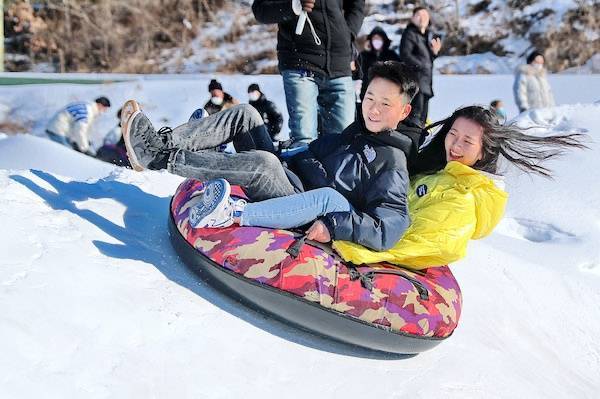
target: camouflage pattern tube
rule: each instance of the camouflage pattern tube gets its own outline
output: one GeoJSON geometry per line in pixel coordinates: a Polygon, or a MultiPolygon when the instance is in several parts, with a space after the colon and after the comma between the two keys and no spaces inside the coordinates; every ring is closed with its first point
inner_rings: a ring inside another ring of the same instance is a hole
{"type": "MultiPolygon", "coordinates": [[[[202,192],[202,182],[188,178],[179,186],[171,202],[171,218],[173,229],[183,242],[187,243],[194,256],[204,261],[203,267],[217,268],[246,282],[298,299],[308,305],[314,305],[363,326],[367,325],[389,334],[419,340],[439,341],[450,336],[457,326],[461,311],[462,299],[460,289],[448,266],[432,267],[424,270],[416,271],[384,263],[357,266],[347,264],[329,248],[309,242],[301,246],[298,256],[291,256],[288,250],[300,236],[290,231],[256,227],[241,227],[236,225],[223,229],[194,229],[189,225],[188,218],[192,198],[202,192]]],[[[240,187],[232,186],[232,195],[246,197],[240,187]]],[[[338,338],[333,329],[332,338],[338,338]]]]}

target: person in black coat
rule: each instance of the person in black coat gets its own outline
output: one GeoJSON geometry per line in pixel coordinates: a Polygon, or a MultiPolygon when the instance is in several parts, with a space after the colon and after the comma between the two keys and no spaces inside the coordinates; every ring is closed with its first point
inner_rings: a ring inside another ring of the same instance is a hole
{"type": "Polygon", "coordinates": [[[249,104],[253,106],[258,111],[262,118],[273,141],[275,141],[276,136],[281,130],[283,122],[283,118],[276,106],[272,101],[269,101],[261,90],[258,84],[254,83],[248,86],[249,104]]]}
{"type": "Polygon", "coordinates": [[[391,41],[385,32],[381,27],[375,27],[369,34],[367,37],[368,48],[360,52],[359,57],[359,66],[362,76],[359,78],[362,79],[360,97],[361,101],[366,91],[368,84],[368,69],[374,64],[379,61],[399,61],[399,56],[394,50],[390,49],[391,41]]]}
{"type": "Polygon", "coordinates": [[[414,117],[418,119],[424,124],[427,118],[428,110],[428,102],[434,95],[432,87],[433,61],[437,56],[441,48],[441,39],[438,37],[429,38],[431,34],[428,28],[430,21],[429,11],[422,7],[415,7],[411,21],[407,26],[402,35],[400,46],[400,60],[419,68],[419,92],[412,102],[414,117]]]}
{"type": "Polygon", "coordinates": [[[321,120],[321,134],[339,134],[354,120],[355,102],[354,86],[351,77],[352,48],[353,42],[359,31],[364,17],[364,0],[265,0],[255,0],[252,5],[252,10],[258,22],[266,24],[278,23],[277,49],[280,74],[282,74],[289,117],[290,136],[294,143],[292,147],[305,145],[318,137],[318,121],[321,120]],[[297,35],[295,31],[299,19],[300,8],[305,11],[308,16],[301,34],[297,35]],[[293,3],[300,7],[293,9],[293,3]]]}

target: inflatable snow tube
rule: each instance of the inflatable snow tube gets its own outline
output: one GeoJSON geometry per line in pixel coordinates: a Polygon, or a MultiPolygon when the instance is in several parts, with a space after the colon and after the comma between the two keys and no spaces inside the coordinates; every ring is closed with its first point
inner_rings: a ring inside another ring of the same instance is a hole
{"type": "MultiPolygon", "coordinates": [[[[213,286],[246,305],[299,328],[349,344],[380,351],[402,354],[415,354],[432,348],[451,335],[457,325],[461,311],[461,291],[448,266],[430,268],[420,271],[413,271],[384,263],[358,266],[345,264],[329,247],[310,242],[296,248],[297,252],[288,250],[298,243],[299,234],[284,230],[254,227],[240,227],[236,225],[222,229],[195,229],[190,227],[188,220],[191,199],[202,191],[202,182],[188,178],[179,187],[172,199],[170,208],[169,231],[173,246],[189,267],[213,286]]],[[[232,186],[232,195],[245,196],[238,186],[232,186]]]]}

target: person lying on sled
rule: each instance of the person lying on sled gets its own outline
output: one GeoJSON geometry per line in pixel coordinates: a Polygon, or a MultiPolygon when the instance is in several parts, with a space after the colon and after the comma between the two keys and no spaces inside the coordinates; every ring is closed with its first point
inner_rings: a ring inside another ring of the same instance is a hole
{"type": "Polygon", "coordinates": [[[209,181],[191,212],[190,223],[196,228],[225,227],[237,223],[243,226],[258,226],[278,228],[291,228],[313,223],[308,232],[308,238],[323,242],[333,239],[353,242],[377,251],[389,249],[399,240],[410,223],[406,197],[409,182],[407,160],[415,155],[423,132],[420,128],[405,121],[411,110],[410,102],[418,91],[415,69],[399,62],[389,61],[375,64],[368,73],[370,81],[362,106],[363,120],[356,121],[339,134],[325,135],[310,143],[307,149],[288,159],[289,170],[280,162],[264,139],[271,141],[260,117],[255,110],[242,105],[172,129],[165,128],[157,132],[133,100],[124,105],[124,135],[129,158],[135,170],[166,169],[178,175],[209,181]],[[253,203],[230,198],[230,184],[242,186],[253,203]],[[233,141],[237,154],[224,154],[208,150],[228,141],[233,141]]]}

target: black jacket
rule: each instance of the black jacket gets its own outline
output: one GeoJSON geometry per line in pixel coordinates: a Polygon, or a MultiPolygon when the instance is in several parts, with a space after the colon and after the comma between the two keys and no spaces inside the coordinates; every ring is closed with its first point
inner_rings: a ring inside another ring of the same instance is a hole
{"type": "Polygon", "coordinates": [[[383,29],[379,27],[375,27],[366,38],[371,42],[373,36],[377,34],[383,37],[384,44],[380,51],[376,51],[372,48],[369,50],[364,50],[360,53],[359,58],[360,67],[362,74],[362,82],[360,98],[363,99],[368,85],[368,69],[374,64],[379,61],[399,61],[399,55],[394,51],[390,49],[391,41],[383,29]]]}
{"type": "Polygon", "coordinates": [[[359,31],[364,17],[364,0],[316,0],[314,9],[308,15],[321,42],[320,46],[316,44],[307,20],[302,35],[296,35],[295,30],[298,17],[293,13],[290,0],[254,0],[252,7],[254,15],[260,23],[278,23],[278,40],[277,47],[280,71],[291,69],[304,69],[323,76],[334,78],[351,75],[350,67],[352,51],[352,43],[359,31]]]}
{"type": "Polygon", "coordinates": [[[272,139],[281,131],[283,120],[282,114],[279,111],[276,106],[273,102],[268,100],[265,95],[261,93],[260,98],[256,101],[250,101],[249,103],[259,112],[262,117],[265,124],[272,139]]]}
{"type": "Polygon", "coordinates": [[[400,238],[410,223],[407,205],[407,193],[409,182],[407,159],[416,154],[418,143],[422,132],[420,128],[406,126],[402,124],[395,130],[374,134],[367,131],[362,122],[354,122],[338,135],[325,135],[312,142],[308,150],[294,156],[289,163],[290,168],[302,181],[305,190],[331,186],[346,197],[353,207],[353,211],[330,213],[321,218],[326,225],[333,239],[351,241],[375,250],[385,250],[391,248],[400,238]]]}
{"type": "Polygon", "coordinates": [[[423,34],[413,23],[409,23],[403,33],[401,38],[400,49],[400,59],[404,62],[418,67],[420,72],[419,75],[419,86],[420,92],[430,97],[433,97],[432,81],[433,67],[433,62],[436,57],[431,49],[430,42],[430,31],[427,29],[423,34]]]}

